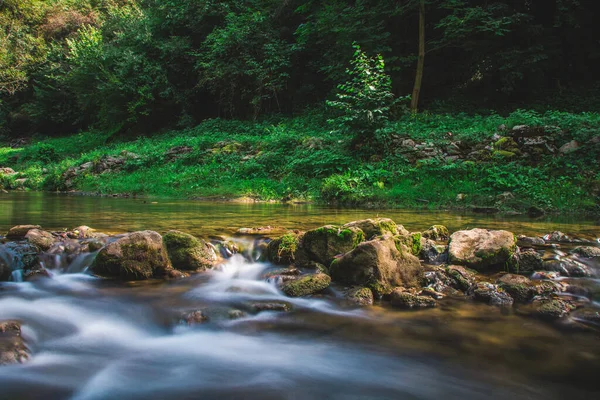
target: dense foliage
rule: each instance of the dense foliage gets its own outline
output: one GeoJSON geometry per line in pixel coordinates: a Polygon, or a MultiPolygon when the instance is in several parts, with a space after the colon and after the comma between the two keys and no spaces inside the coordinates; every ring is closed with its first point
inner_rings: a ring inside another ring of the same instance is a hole
{"type": "MultiPolygon", "coordinates": [[[[0,6],[0,127],[4,135],[67,133],[94,126],[137,136],[163,128],[190,127],[208,117],[254,119],[275,113],[298,113],[310,106],[321,106],[327,99],[335,101],[336,87],[345,85],[356,42],[368,57],[384,59],[395,97],[409,95],[414,82],[418,43],[419,0],[334,0],[330,1],[294,0],[3,0],[0,6]]],[[[426,57],[419,109],[462,110],[510,108],[531,103],[544,107],[547,103],[559,108],[590,108],[599,103],[588,100],[597,91],[600,66],[600,34],[594,17],[600,12],[598,2],[591,0],[426,0],[425,5],[426,57]],[[585,87],[586,100],[572,103],[573,93],[582,95],[585,87]]]]}

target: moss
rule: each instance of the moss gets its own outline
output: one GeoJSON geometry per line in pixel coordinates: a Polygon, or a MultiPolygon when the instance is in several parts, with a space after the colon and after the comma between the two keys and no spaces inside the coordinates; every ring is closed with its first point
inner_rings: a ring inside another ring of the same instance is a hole
{"type": "Polygon", "coordinates": [[[448,228],[442,225],[434,225],[422,233],[422,236],[429,239],[434,240],[447,240],[449,237],[449,232],[448,228]]]}
{"type": "Polygon", "coordinates": [[[392,287],[388,285],[382,283],[378,281],[372,280],[366,286],[367,288],[371,290],[375,298],[380,299],[388,295],[392,292],[392,287]]]}
{"type": "Polygon", "coordinates": [[[216,259],[216,254],[210,249],[206,247],[207,245],[202,241],[189,234],[177,231],[169,231],[163,237],[163,242],[166,246],[167,252],[172,263],[175,268],[179,269],[195,271],[200,270],[204,270],[211,267],[216,259]]]}
{"type": "Polygon", "coordinates": [[[293,297],[305,296],[319,292],[330,286],[331,279],[327,274],[310,274],[291,281],[286,282],[281,289],[287,295],[293,297]]]}
{"type": "Polygon", "coordinates": [[[167,248],[189,248],[197,246],[201,244],[199,240],[193,236],[189,234],[178,231],[172,230],[166,233],[163,237],[163,241],[167,248]]]}
{"type": "Polygon", "coordinates": [[[398,236],[394,237],[397,250],[401,253],[403,253],[402,247],[405,246],[409,249],[410,253],[416,256],[420,254],[422,247],[421,240],[422,236],[421,233],[410,233],[412,234],[402,236],[398,236]]]}
{"type": "Polygon", "coordinates": [[[291,233],[289,233],[282,236],[278,247],[277,254],[280,259],[284,254],[292,260],[296,259],[294,255],[297,249],[298,245],[298,235],[291,233]]]}
{"type": "Polygon", "coordinates": [[[492,155],[494,158],[505,159],[512,159],[516,157],[516,153],[508,151],[501,150],[497,150],[493,152],[492,155]]]}
{"type": "Polygon", "coordinates": [[[385,221],[377,221],[377,225],[382,235],[388,233],[395,235],[397,232],[397,225],[396,223],[392,221],[388,221],[384,220],[385,221]]]}

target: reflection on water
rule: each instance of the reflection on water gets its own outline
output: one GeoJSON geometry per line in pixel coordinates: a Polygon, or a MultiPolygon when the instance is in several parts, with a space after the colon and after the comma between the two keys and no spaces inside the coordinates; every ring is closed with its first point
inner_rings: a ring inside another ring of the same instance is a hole
{"type": "Polygon", "coordinates": [[[600,219],[583,219],[575,215],[567,216],[555,216],[533,219],[523,216],[513,217],[491,216],[478,214],[434,211],[373,210],[331,208],[308,204],[294,205],[257,203],[251,204],[242,204],[176,200],[162,200],[107,198],[62,195],[45,193],[25,193],[14,192],[0,195],[0,233],[18,224],[38,224],[47,229],[61,229],[87,225],[102,231],[115,233],[147,229],[163,232],[169,229],[178,229],[200,236],[232,233],[241,227],[264,226],[281,226],[293,229],[307,229],[328,224],[341,224],[354,220],[378,216],[389,217],[413,231],[423,230],[434,224],[444,224],[451,230],[479,227],[508,229],[518,234],[543,234],[556,230],[597,238],[600,234],[600,219]]]}

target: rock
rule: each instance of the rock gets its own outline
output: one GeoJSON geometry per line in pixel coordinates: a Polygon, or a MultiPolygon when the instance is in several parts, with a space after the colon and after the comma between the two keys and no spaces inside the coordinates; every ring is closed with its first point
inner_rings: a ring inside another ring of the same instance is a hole
{"type": "Polygon", "coordinates": [[[214,267],[218,259],[213,246],[189,234],[174,230],[166,232],[162,239],[168,255],[173,267],[177,269],[192,271],[202,271],[214,267]]]}
{"type": "Polygon", "coordinates": [[[286,233],[286,234],[270,242],[267,249],[268,260],[275,264],[287,265],[291,264],[295,261],[296,253],[298,249],[300,241],[300,237],[294,233],[286,233]]]}
{"type": "Polygon", "coordinates": [[[417,295],[407,292],[402,288],[396,288],[391,292],[390,299],[391,305],[398,308],[405,308],[409,309],[422,308],[429,308],[436,307],[437,303],[432,297],[426,296],[421,296],[417,295]]]}
{"type": "Polygon", "coordinates": [[[434,240],[448,240],[449,238],[449,233],[448,228],[442,225],[434,225],[422,233],[422,236],[429,239],[434,240]]]}
{"type": "Polygon", "coordinates": [[[445,270],[446,275],[448,276],[450,280],[449,285],[455,289],[462,291],[466,293],[470,292],[475,286],[475,274],[466,270],[463,266],[449,265],[445,270]]]}
{"type": "Polygon", "coordinates": [[[6,175],[8,176],[16,174],[16,173],[12,168],[6,167],[1,167],[0,170],[0,175],[6,175]]]}
{"type": "Polygon", "coordinates": [[[571,240],[567,235],[562,232],[558,231],[555,231],[551,233],[544,236],[543,238],[545,241],[556,242],[571,242],[571,240]]]}
{"type": "Polygon", "coordinates": [[[265,311],[272,312],[288,312],[292,310],[292,305],[288,303],[284,302],[257,302],[251,304],[250,307],[253,311],[257,313],[265,311]]]}
{"type": "Polygon", "coordinates": [[[544,239],[537,237],[529,237],[522,235],[521,235],[517,237],[517,244],[520,248],[521,247],[544,246],[547,243],[545,243],[544,239]]]}
{"type": "Polygon", "coordinates": [[[368,306],[373,305],[374,301],[374,297],[371,289],[364,287],[355,287],[345,291],[344,294],[345,298],[354,304],[361,306],[368,306]]]}
{"type": "Polygon", "coordinates": [[[422,259],[427,263],[432,264],[439,264],[443,263],[447,261],[447,246],[438,245],[433,241],[429,239],[421,239],[421,250],[419,254],[422,259]]]}
{"type": "Polygon", "coordinates": [[[430,297],[434,299],[441,299],[445,297],[443,293],[437,291],[431,287],[426,287],[421,290],[420,296],[426,296],[430,297]]]}
{"type": "Polygon", "coordinates": [[[156,277],[165,277],[168,271],[172,269],[162,238],[157,232],[151,231],[140,231],[131,233],[105,246],[97,255],[90,269],[94,274],[105,277],[118,278],[125,280],[141,280],[156,277]]]}
{"type": "Polygon", "coordinates": [[[195,311],[187,312],[181,315],[180,323],[190,326],[202,324],[208,321],[209,319],[202,310],[197,310],[195,311]]]}
{"type": "Polygon", "coordinates": [[[246,317],[247,315],[246,313],[240,310],[236,309],[232,310],[231,309],[228,313],[228,317],[233,320],[236,319],[240,319],[246,317]]]}
{"type": "Polygon", "coordinates": [[[572,318],[578,322],[579,322],[596,327],[600,327],[600,310],[591,308],[583,308],[572,313],[572,318]]]}
{"type": "Polygon", "coordinates": [[[559,272],[561,276],[572,277],[589,277],[593,276],[593,274],[589,267],[575,260],[568,258],[559,259],[543,260],[543,269],[549,271],[555,271],[559,272]]]}
{"type": "Polygon", "coordinates": [[[418,287],[423,279],[423,270],[418,259],[402,246],[397,247],[394,238],[388,236],[361,243],[353,250],[336,259],[331,265],[330,272],[334,281],[353,285],[366,286],[372,289],[377,297],[390,293],[392,288],[396,286],[411,287],[418,287]]]}
{"type": "Polygon", "coordinates": [[[169,149],[169,150],[164,153],[165,159],[166,158],[170,161],[172,161],[186,154],[192,153],[193,149],[194,148],[187,146],[176,146],[169,149]]]}
{"type": "Polygon", "coordinates": [[[24,274],[30,270],[39,269],[39,260],[38,251],[39,249],[29,243],[19,242],[9,242],[5,244],[0,244],[0,281],[8,281],[11,277],[13,271],[18,270],[22,270],[24,274]]]}
{"type": "Polygon", "coordinates": [[[30,230],[35,229],[41,229],[41,226],[37,225],[19,225],[11,228],[6,235],[6,238],[12,240],[19,240],[24,239],[26,235],[30,230]]]}
{"type": "Polygon", "coordinates": [[[506,274],[497,280],[499,287],[509,294],[516,302],[525,303],[529,302],[538,292],[531,280],[521,275],[510,274],[506,274]]]}
{"type": "Polygon", "coordinates": [[[296,297],[305,296],[317,293],[329,287],[332,278],[325,274],[309,274],[293,280],[286,282],[281,286],[281,290],[287,295],[291,297],[296,297]]]}
{"type": "Polygon", "coordinates": [[[398,244],[405,246],[413,255],[418,256],[422,249],[422,238],[421,233],[412,233],[405,235],[400,235],[393,237],[398,246],[398,244]]]}
{"type": "Polygon", "coordinates": [[[23,363],[29,359],[29,352],[21,336],[21,324],[15,321],[0,321],[0,366],[5,365],[19,363],[23,363]]]}
{"type": "Polygon", "coordinates": [[[497,141],[495,142],[493,146],[495,150],[500,151],[510,152],[514,154],[519,154],[521,153],[519,148],[517,144],[513,138],[507,137],[502,137],[497,141]]]}
{"type": "Polygon", "coordinates": [[[600,258],[600,247],[584,246],[579,246],[574,249],[573,249],[572,253],[577,255],[578,257],[585,258],[600,258]]]}
{"type": "Polygon", "coordinates": [[[510,132],[510,135],[515,138],[527,137],[542,136],[548,135],[544,127],[536,126],[520,125],[516,125],[518,126],[514,126],[510,132]]]}
{"type": "Polygon", "coordinates": [[[338,255],[346,253],[352,250],[360,243],[365,240],[363,231],[356,227],[348,228],[343,228],[331,225],[308,231],[304,234],[301,243],[301,249],[305,252],[308,259],[322,264],[326,266],[330,266],[335,257],[338,255]]]}
{"type": "Polygon", "coordinates": [[[574,305],[568,301],[563,300],[559,299],[545,299],[543,298],[538,300],[534,300],[533,305],[533,315],[543,319],[550,320],[554,320],[562,318],[568,315],[571,311],[575,309],[574,305]]]}
{"type": "Polygon", "coordinates": [[[451,235],[449,245],[449,262],[456,264],[465,265],[478,271],[492,269],[503,269],[515,253],[517,249],[515,236],[510,232],[501,230],[497,231],[493,231],[481,229],[473,229],[455,232],[451,235]]]}
{"type": "Polygon", "coordinates": [[[398,225],[392,220],[388,218],[377,218],[373,219],[368,219],[350,222],[342,226],[342,229],[347,228],[357,228],[363,231],[366,239],[371,239],[377,236],[389,234],[393,236],[397,235],[408,234],[408,232],[402,225],[398,225]]]}
{"type": "Polygon", "coordinates": [[[484,302],[490,305],[505,307],[512,306],[514,301],[511,296],[507,293],[499,289],[497,285],[492,284],[488,282],[481,282],[476,285],[474,292],[474,299],[480,301],[484,302]]]}
{"type": "Polygon", "coordinates": [[[565,144],[559,148],[559,153],[563,154],[564,155],[572,153],[578,150],[580,146],[578,142],[574,140],[571,141],[565,144]]]}
{"type": "Polygon", "coordinates": [[[514,254],[514,262],[509,263],[511,267],[511,271],[522,274],[526,273],[530,273],[534,271],[543,269],[543,259],[539,253],[532,249],[524,249],[526,250],[521,250],[514,254]]]}
{"type": "Polygon", "coordinates": [[[42,230],[36,229],[32,229],[27,232],[25,237],[31,244],[35,246],[44,251],[50,249],[56,240],[54,236],[50,233],[42,230]]]}
{"type": "Polygon", "coordinates": [[[91,228],[88,226],[80,226],[75,228],[72,232],[69,232],[69,237],[76,239],[81,239],[102,238],[107,237],[107,235],[101,233],[97,233],[95,229],[91,228]]]}

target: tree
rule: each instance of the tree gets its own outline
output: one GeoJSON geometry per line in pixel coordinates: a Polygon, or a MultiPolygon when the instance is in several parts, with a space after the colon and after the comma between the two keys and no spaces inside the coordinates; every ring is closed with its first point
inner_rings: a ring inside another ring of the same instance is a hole
{"type": "Polygon", "coordinates": [[[424,69],[425,47],[425,0],[419,0],[419,43],[418,58],[415,81],[412,94],[410,107],[412,113],[416,113],[418,110],[419,99],[422,83],[424,69]]]}

